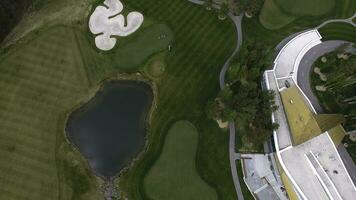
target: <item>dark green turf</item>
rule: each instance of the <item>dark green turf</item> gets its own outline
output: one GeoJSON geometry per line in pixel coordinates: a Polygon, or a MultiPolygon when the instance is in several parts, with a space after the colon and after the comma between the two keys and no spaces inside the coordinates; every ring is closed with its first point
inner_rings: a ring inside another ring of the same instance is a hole
{"type": "Polygon", "coordinates": [[[335,22],[333,23],[327,24],[319,29],[318,30],[320,33],[322,37],[322,40],[326,41],[327,40],[342,40],[349,41],[355,43],[356,43],[356,27],[352,26],[351,24],[340,22],[335,22]]]}

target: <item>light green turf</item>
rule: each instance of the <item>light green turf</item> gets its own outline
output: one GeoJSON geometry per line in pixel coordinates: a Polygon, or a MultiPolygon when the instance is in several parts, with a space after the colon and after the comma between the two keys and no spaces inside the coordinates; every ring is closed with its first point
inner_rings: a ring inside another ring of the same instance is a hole
{"type": "Polygon", "coordinates": [[[90,199],[96,197],[95,183],[87,174],[84,166],[79,157],[72,153],[71,157],[66,156],[71,150],[63,138],[65,113],[77,103],[76,99],[86,94],[90,88],[82,58],[76,44],[76,38],[73,30],[65,27],[57,27],[46,32],[28,43],[0,58],[0,184],[0,199],[26,199],[31,200],[46,199],[51,200],[66,197],[81,199],[75,195],[87,193],[91,195],[90,199]],[[77,166],[72,165],[73,161],[78,162],[77,166]]]}
{"type": "Polygon", "coordinates": [[[281,28],[295,20],[295,16],[288,15],[282,12],[274,2],[273,0],[266,0],[259,16],[260,23],[266,28],[272,30],[281,28]]]}
{"type": "Polygon", "coordinates": [[[145,190],[149,197],[156,200],[198,200],[202,199],[206,200],[213,199],[217,199],[216,192],[202,180],[196,170],[195,162],[198,140],[198,133],[194,125],[187,121],[178,121],[170,129],[166,137],[162,153],[147,175],[144,182],[145,190]]]}
{"type": "Polygon", "coordinates": [[[332,11],[337,1],[335,0],[274,0],[279,7],[285,12],[291,15],[298,16],[318,16],[327,14],[327,13],[332,11]]]}

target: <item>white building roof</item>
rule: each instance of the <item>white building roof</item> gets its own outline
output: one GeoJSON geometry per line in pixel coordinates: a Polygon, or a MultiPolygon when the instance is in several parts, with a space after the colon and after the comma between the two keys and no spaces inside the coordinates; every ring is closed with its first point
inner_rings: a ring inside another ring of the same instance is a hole
{"type": "Polygon", "coordinates": [[[309,199],[354,199],[353,197],[356,197],[356,191],[348,176],[347,170],[343,167],[341,158],[340,158],[332,140],[329,137],[328,133],[324,133],[304,143],[285,150],[280,153],[284,164],[295,181],[304,194],[309,199]]]}
{"type": "Polygon", "coordinates": [[[312,200],[317,199],[344,199],[349,200],[356,198],[356,189],[337,151],[335,146],[327,132],[320,135],[302,144],[296,146],[292,146],[290,130],[279,94],[284,88],[283,84],[277,82],[285,78],[289,80],[298,87],[306,102],[313,111],[316,112],[311,103],[297,84],[296,79],[298,67],[302,58],[309,49],[321,43],[321,37],[317,30],[311,30],[298,35],[286,44],[279,53],[275,61],[274,69],[265,72],[265,80],[268,89],[272,89],[277,93],[275,98],[276,103],[279,107],[277,111],[272,114],[272,121],[279,123],[280,127],[274,133],[277,156],[283,169],[290,180],[301,199],[308,199],[312,200]]]}
{"type": "Polygon", "coordinates": [[[321,37],[317,30],[309,30],[311,31],[304,32],[298,35],[291,40],[282,48],[274,62],[275,64],[274,69],[276,77],[277,78],[287,77],[294,74],[296,77],[296,72],[300,62],[302,58],[308,50],[317,45],[321,43],[321,37]]]}

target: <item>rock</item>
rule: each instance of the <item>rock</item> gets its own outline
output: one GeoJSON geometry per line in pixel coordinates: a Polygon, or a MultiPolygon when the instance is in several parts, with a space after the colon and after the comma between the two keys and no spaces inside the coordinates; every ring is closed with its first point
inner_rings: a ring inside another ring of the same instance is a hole
{"type": "Polygon", "coordinates": [[[218,123],[219,127],[223,129],[227,128],[229,124],[227,123],[229,122],[223,122],[223,121],[219,119],[215,121],[218,123]]]}
{"type": "Polygon", "coordinates": [[[321,80],[325,82],[327,81],[327,79],[326,75],[321,72],[320,69],[321,68],[315,67],[314,69],[314,73],[318,74],[320,79],[321,80]]]}
{"type": "Polygon", "coordinates": [[[337,58],[340,59],[342,59],[347,60],[349,56],[347,54],[339,53],[338,55],[337,53],[337,58]]]}
{"type": "Polygon", "coordinates": [[[350,134],[349,137],[351,141],[356,142],[356,134],[350,134]]]}
{"type": "Polygon", "coordinates": [[[225,20],[226,19],[226,15],[222,14],[219,14],[218,17],[219,20],[225,20]]]}
{"type": "Polygon", "coordinates": [[[251,18],[254,17],[247,12],[245,12],[244,14],[247,18],[251,18]]]}
{"type": "Polygon", "coordinates": [[[326,91],[326,87],[324,86],[317,85],[316,87],[315,85],[316,90],[318,91],[325,92],[326,91]]]}

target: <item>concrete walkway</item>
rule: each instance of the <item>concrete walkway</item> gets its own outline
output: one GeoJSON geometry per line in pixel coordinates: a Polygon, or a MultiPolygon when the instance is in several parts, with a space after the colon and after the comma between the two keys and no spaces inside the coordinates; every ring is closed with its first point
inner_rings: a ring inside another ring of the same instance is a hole
{"type": "Polygon", "coordinates": [[[219,81],[220,87],[222,90],[225,86],[225,75],[229,67],[230,62],[233,58],[238,52],[242,44],[243,37],[242,34],[241,22],[243,17],[243,13],[242,13],[238,16],[232,15],[234,14],[229,13],[228,16],[231,18],[235,25],[237,36],[237,40],[235,50],[225,63],[221,71],[220,72],[219,81]]]}
{"type": "MultiPolygon", "coordinates": [[[[236,160],[240,158],[240,154],[236,153],[235,150],[235,123],[233,122],[229,122],[229,153],[230,165],[234,184],[238,199],[239,200],[244,200],[237,172],[236,164],[236,160]]],[[[225,76],[230,64],[230,62],[233,58],[238,52],[241,46],[242,42],[242,35],[241,22],[243,17],[243,13],[242,13],[238,16],[233,15],[230,11],[227,16],[233,21],[236,29],[237,38],[236,45],[235,49],[230,57],[227,59],[222,68],[219,75],[219,85],[222,90],[225,86],[225,76]]],[[[200,0],[187,0],[195,4],[202,5],[204,4],[204,1],[200,0]]],[[[213,3],[212,7],[216,9],[219,9],[219,5],[213,3]]]]}
{"type": "Polygon", "coordinates": [[[328,20],[324,22],[315,28],[318,29],[322,27],[327,24],[335,22],[343,22],[348,23],[354,26],[355,28],[356,26],[356,25],[353,21],[352,19],[356,17],[356,13],[354,13],[354,15],[348,18],[344,19],[334,19],[328,20]]]}

